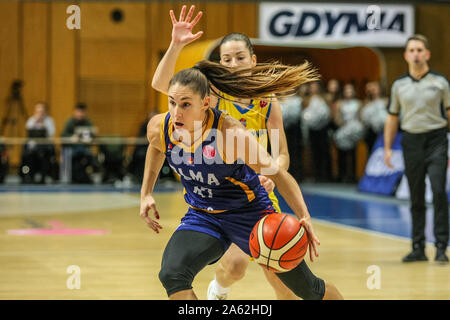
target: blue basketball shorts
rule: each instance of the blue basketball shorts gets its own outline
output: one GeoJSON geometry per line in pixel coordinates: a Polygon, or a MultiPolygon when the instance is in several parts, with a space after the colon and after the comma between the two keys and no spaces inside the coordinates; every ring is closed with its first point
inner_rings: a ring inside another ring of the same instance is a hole
{"type": "Polygon", "coordinates": [[[249,246],[249,238],[253,228],[260,219],[266,215],[276,213],[276,211],[272,205],[267,203],[255,205],[252,201],[248,206],[236,210],[232,210],[222,213],[209,213],[205,211],[190,208],[182,219],[180,224],[175,232],[181,230],[191,230],[206,233],[220,240],[224,248],[224,253],[232,243],[236,244],[242,251],[251,256],[249,246]]]}

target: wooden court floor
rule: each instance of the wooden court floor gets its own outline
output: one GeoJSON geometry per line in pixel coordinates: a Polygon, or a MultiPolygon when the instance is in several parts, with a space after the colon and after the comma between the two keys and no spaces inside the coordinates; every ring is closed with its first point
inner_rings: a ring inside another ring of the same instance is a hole
{"type": "MultiPolygon", "coordinates": [[[[160,234],[156,234],[146,226],[139,216],[139,197],[134,194],[110,193],[99,194],[79,193],[0,193],[0,299],[167,299],[165,291],[158,279],[158,275],[163,249],[186,209],[180,192],[170,193],[159,193],[155,195],[161,216],[160,224],[164,227],[160,234]],[[74,266],[80,273],[74,273],[70,266],[74,266]],[[76,286],[75,275],[79,281],[79,290],[76,286]],[[91,232],[100,234],[85,234],[91,232]]],[[[431,261],[405,265],[400,262],[401,257],[408,252],[410,245],[408,240],[363,231],[319,221],[313,220],[316,232],[321,240],[320,256],[314,264],[307,261],[315,274],[335,284],[346,299],[450,299],[450,266],[433,263],[434,248],[427,246],[427,253],[431,261]]],[[[251,262],[245,278],[232,287],[229,299],[270,300],[276,297],[257,263],[251,262]]],[[[208,284],[214,276],[215,266],[209,266],[198,275],[193,284],[195,292],[200,299],[205,299],[208,284]]]]}

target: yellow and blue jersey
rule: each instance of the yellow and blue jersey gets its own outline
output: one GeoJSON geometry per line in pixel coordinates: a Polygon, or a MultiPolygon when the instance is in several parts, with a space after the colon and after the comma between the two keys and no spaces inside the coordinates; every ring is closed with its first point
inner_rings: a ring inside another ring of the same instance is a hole
{"type": "Polygon", "coordinates": [[[219,110],[210,108],[207,112],[209,112],[208,122],[201,138],[197,139],[192,146],[187,146],[173,138],[174,128],[169,111],[161,120],[161,140],[164,151],[169,164],[180,176],[185,190],[184,199],[192,209],[209,213],[221,213],[232,210],[248,207],[251,203],[258,207],[271,207],[272,203],[260,182],[257,174],[249,167],[243,163],[236,162],[232,164],[226,164],[222,156],[222,151],[217,148],[217,135],[221,130],[225,114],[219,110]]]}
{"type": "MultiPolygon", "coordinates": [[[[260,144],[267,150],[268,148],[268,143],[269,139],[267,125],[267,121],[269,118],[272,106],[272,101],[270,97],[266,100],[252,99],[249,105],[245,106],[242,106],[235,102],[235,98],[222,92],[220,94],[222,97],[218,99],[216,109],[222,111],[240,121],[244,126],[248,130],[254,134],[260,144]]],[[[273,203],[274,208],[279,212],[281,212],[278,201],[278,200],[273,192],[269,194],[269,196],[273,203]]]]}
{"type": "Polygon", "coordinates": [[[215,109],[222,111],[240,121],[244,126],[244,127],[255,135],[259,143],[267,149],[267,140],[268,142],[267,127],[266,123],[269,117],[272,105],[270,97],[268,100],[261,100],[255,99],[251,100],[250,105],[242,106],[235,102],[235,98],[222,92],[221,94],[222,98],[219,98],[215,109]]]}

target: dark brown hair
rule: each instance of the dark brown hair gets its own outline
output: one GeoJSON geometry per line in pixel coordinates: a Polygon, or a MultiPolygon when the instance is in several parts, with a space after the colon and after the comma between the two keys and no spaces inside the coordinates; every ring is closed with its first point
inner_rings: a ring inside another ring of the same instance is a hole
{"type": "Polygon", "coordinates": [[[171,79],[169,83],[169,89],[173,85],[177,83],[190,88],[201,96],[202,100],[206,95],[209,95],[209,86],[208,81],[204,74],[200,72],[200,70],[196,68],[190,68],[188,69],[184,69],[175,74],[171,79]]]}
{"type": "Polygon", "coordinates": [[[245,34],[239,33],[232,33],[230,34],[229,34],[223,38],[222,39],[219,45],[219,50],[221,50],[221,46],[225,43],[229,42],[230,41],[240,41],[244,42],[249,52],[251,57],[254,53],[253,47],[250,40],[245,34]]]}

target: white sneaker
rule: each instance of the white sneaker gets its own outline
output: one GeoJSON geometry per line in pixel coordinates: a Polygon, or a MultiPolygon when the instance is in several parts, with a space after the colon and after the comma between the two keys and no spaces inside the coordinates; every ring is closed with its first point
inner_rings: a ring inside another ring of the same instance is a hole
{"type": "Polygon", "coordinates": [[[216,286],[215,284],[216,280],[212,280],[209,285],[208,287],[207,296],[207,300],[226,300],[228,295],[228,293],[226,293],[220,294],[220,293],[216,291],[216,286]]]}

